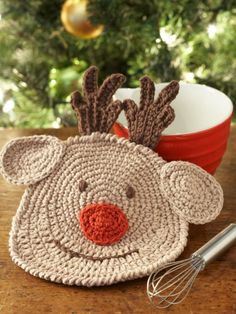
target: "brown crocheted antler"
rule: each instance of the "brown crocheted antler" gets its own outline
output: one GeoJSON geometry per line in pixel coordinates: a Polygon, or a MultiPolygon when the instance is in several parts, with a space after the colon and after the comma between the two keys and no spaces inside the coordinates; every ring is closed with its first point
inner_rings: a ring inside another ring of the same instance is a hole
{"type": "Polygon", "coordinates": [[[174,110],[170,107],[170,103],[174,100],[179,90],[179,84],[177,81],[173,81],[164,88],[160,93],[156,100],[154,100],[155,89],[154,84],[150,78],[146,76],[140,80],[141,84],[140,99],[140,104],[139,109],[133,100],[128,99],[124,101],[124,108],[126,117],[128,122],[129,136],[130,141],[143,145],[152,149],[154,149],[163,130],[173,121],[175,117],[174,110]]]}
{"type": "Polygon", "coordinates": [[[71,99],[71,104],[73,108],[76,113],[78,120],[78,124],[79,130],[81,135],[87,134],[88,135],[96,131],[108,133],[118,116],[122,109],[122,102],[118,100],[112,102],[112,97],[118,88],[122,85],[126,78],[123,74],[114,74],[105,79],[103,83],[99,89],[98,86],[98,70],[96,66],[92,66],[84,73],[83,96],[79,91],[73,92],[71,99]]]}

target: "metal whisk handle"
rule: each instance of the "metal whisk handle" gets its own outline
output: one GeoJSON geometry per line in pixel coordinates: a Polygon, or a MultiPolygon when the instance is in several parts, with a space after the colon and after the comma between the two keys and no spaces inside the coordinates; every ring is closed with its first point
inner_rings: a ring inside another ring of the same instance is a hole
{"type": "Polygon", "coordinates": [[[235,242],[236,242],[236,224],[231,224],[223,230],[214,237],[199,249],[195,252],[192,255],[193,261],[196,257],[202,261],[201,266],[201,270],[203,270],[207,264],[208,264],[213,260],[214,260],[235,242]]]}

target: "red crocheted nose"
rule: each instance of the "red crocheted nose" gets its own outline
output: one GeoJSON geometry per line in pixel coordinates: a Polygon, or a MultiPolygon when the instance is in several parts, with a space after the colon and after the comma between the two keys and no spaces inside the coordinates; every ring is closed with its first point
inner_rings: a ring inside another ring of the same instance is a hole
{"type": "Polygon", "coordinates": [[[86,237],[90,240],[97,244],[102,245],[109,245],[118,241],[124,236],[128,229],[128,221],[126,216],[121,209],[114,205],[110,204],[91,204],[83,208],[78,214],[78,218],[80,225],[81,229],[86,237]]]}

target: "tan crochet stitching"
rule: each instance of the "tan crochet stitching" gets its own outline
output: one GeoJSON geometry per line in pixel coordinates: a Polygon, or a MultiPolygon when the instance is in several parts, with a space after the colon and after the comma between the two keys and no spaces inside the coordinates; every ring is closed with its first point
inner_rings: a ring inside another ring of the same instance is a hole
{"type": "Polygon", "coordinates": [[[97,260],[102,261],[105,259],[117,258],[126,257],[127,255],[131,255],[133,253],[138,253],[138,250],[132,250],[119,255],[101,257],[96,257],[87,255],[77,252],[72,251],[69,249],[65,247],[58,241],[54,241],[55,243],[59,248],[61,250],[64,252],[69,254],[72,259],[74,257],[81,258],[81,257],[88,260],[97,260]]]}
{"type": "Polygon", "coordinates": [[[172,162],[167,164],[162,168],[161,177],[161,188],[163,193],[170,202],[174,211],[181,217],[182,217],[191,223],[198,224],[204,224],[216,218],[219,214],[223,206],[223,192],[219,183],[217,183],[213,177],[209,175],[202,169],[194,165],[187,162],[172,162]]]}
{"type": "Polygon", "coordinates": [[[7,181],[16,184],[33,184],[46,177],[50,172],[56,168],[64,152],[65,147],[60,140],[54,137],[41,135],[43,136],[22,137],[11,141],[2,149],[0,156],[0,170],[7,181]]]}
{"type": "MultiPolygon", "coordinates": [[[[147,148],[109,134],[94,133],[88,136],[70,138],[60,144],[64,147],[64,152],[58,165],[47,177],[37,183],[27,187],[13,222],[10,238],[10,251],[13,261],[32,275],[59,283],[91,286],[98,285],[107,285],[148,275],[156,268],[178,257],[186,245],[188,232],[188,222],[176,214],[186,202],[191,205],[191,209],[187,216],[191,216],[195,207],[197,213],[199,198],[199,190],[202,194],[202,205],[198,214],[208,221],[218,214],[222,206],[222,191],[214,178],[210,179],[211,186],[209,190],[209,174],[200,171],[198,167],[185,163],[178,168],[177,164],[167,163],[154,152],[147,148]],[[79,211],[88,204],[97,204],[106,202],[118,205],[124,212],[129,222],[129,230],[120,241],[108,246],[97,245],[84,237],[76,217],[79,211]],[[127,198],[127,186],[132,186],[135,192],[134,198],[127,198]],[[193,192],[189,200],[189,190],[184,188],[196,180],[196,185],[192,187],[193,192]],[[81,193],[79,187],[81,180],[85,180],[88,187],[81,193]],[[190,165],[195,168],[194,172],[188,170],[190,165]],[[204,209],[204,195],[208,201],[204,209]],[[168,195],[168,199],[164,196],[163,189],[168,195]],[[212,201],[216,198],[219,203],[212,201]],[[180,187],[178,181],[182,182],[180,187]]],[[[21,148],[23,155],[35,153],[26,145],[21,148]]],[[[10,156],[5,148],[5,152],[10,159],[6,164],[10,165],[14,156],[10,156]]],[[[58,159],[55,153],[51,158],[50,163],[58,159]]],[[[181,214],[183,218],[186,208],[181,214]]]]}

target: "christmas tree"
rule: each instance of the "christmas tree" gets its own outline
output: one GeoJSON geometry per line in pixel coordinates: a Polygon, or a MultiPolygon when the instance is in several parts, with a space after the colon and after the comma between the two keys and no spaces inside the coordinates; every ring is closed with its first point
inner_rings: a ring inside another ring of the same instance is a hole
{"type": "Polygon", "coordinates": [[[1,57],[0,80],[0,126],[37,127],[47,127],[65,125],[73,125],[75,121],[68,102],[70,93],[81,86],[81,80],[84,70],[91,64],[97,65],[100,70],[100,79],[114,72],[124,73],[128,78],[126,86],[133,87],[138,86],[138,79],[145,73],[157,82],[175,79],[190,82],[204,83],[222,90],[234,101],[236,100],[236,0],[209,0],[205,1],[183,0],[176,1],[156,0],[151,1],[135,0],[131,1],[119,0],[82,0],[86,4],[87,18],[91,26],[98,30],[97,34],[88,38],[88,24],[84,23],[79,34],[72,34],[66,26],[62,24],[61,15],[65,0],[28,0],[22,1],[10,0],[0,2],[0,37],[1,57]]]}

